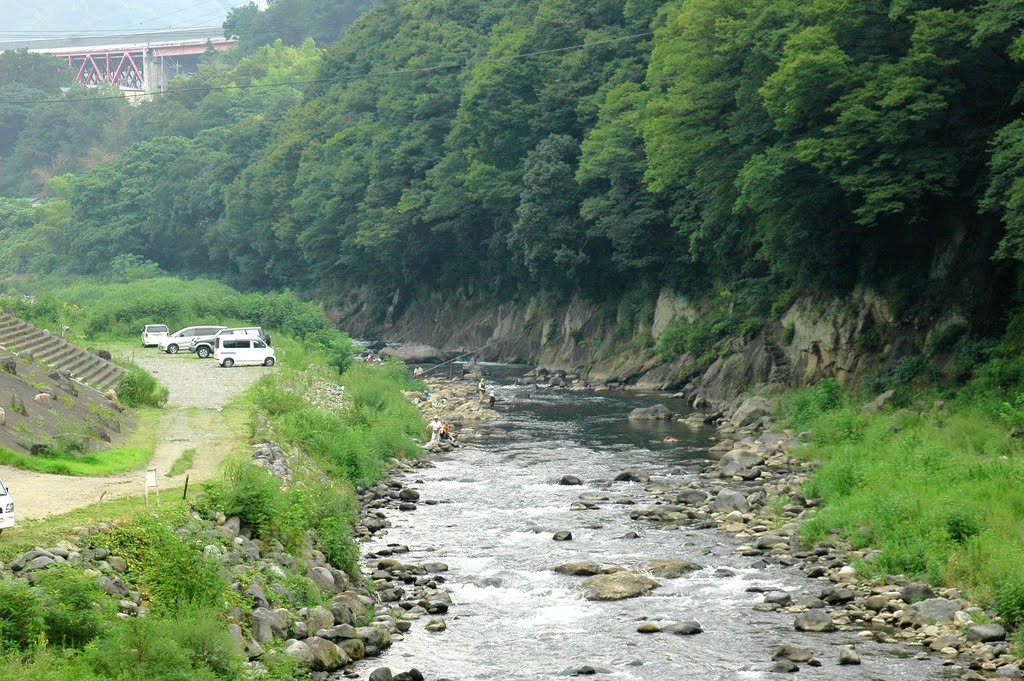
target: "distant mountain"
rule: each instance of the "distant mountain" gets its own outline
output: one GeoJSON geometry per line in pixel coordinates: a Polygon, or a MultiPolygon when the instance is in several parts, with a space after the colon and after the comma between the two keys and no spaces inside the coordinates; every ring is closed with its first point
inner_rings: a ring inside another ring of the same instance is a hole
{"type": "Polygon", "coordinates": [[[132,0],[48,0],[44,2],[26,2],[22,0],[0,0],[0,39],[13,39],[20,35],[56,33],[75,31],[141,30],[221,25],[230,9],[248,4],[249,0],[132,0]]]}

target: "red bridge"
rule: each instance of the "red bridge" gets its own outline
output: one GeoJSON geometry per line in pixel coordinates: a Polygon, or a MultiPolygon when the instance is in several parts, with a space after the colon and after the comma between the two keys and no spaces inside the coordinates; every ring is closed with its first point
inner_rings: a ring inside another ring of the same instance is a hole
{"type": "Polygon", "coordinates": [[[66,59],[70,67],[76,71],[76,83],[88,86],[96,86],[107,83],[117,86],[128,93],[151,94],[165,90],[170,79],[180,74],[194,72],[202,55],[209,49],[220,50],[229,49],[237,44],[237,40],[224,38],[221,27],[212,27],[100,36],[86,36],[6,42],[0,43],[0,50],[27,49],[31,53],[49,54],[66,59]]]}

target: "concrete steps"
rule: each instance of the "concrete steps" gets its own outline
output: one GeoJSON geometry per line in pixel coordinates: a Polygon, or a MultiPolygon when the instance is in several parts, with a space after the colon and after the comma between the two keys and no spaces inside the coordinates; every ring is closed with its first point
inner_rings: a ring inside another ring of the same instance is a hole
{"type": "Polygon", "coordinates": [[[7,313],[0,313],[0,345],[31,355],[34,361],[65,371],[69,371],[75,379],[100,391],[104,391],[116,385],[124,373],[124,369],[66,341],[58,335],[46,332],[7,313]]]}

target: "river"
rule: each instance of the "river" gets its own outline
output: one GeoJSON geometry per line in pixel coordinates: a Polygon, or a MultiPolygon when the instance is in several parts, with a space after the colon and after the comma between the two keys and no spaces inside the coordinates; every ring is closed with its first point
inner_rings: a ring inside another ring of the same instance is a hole
{"type": "Polygon", "coordinates": [[[453,601],[444,633],[426,633],[422,619],[381,658],[361,663],[362,673],[382,665],[401,670],[416,666],[430,679],[560,679],[588,665],[598,670],[597,678],[631,681],[770,679],[773,647],[784,643],[810,648],[823,665],[816,668],[802,664],[798,678],[859,680],[946,679],[958,676],[936,658],[915,660],[912,647],[880,644],[851,632],[820,634],[794,632],[792,613],[753,611],[765,588],[817,595],[825,585],[782,566],[760,567],[736,551],[741,542],[720,530],[665,529],[641,520],[631,520],[629,511],[646,503],[645,484],[609,482],[625,469],[646,473],[655,481],[695,476],[715,433],[710,429],[696,432],[682,423],[638,424],[624,418],[632,408],[660,402],[679,412],[686,406],[665,397],[621,393],[574,393],[507,386],[498,389],[502,421],[479,426],[470,444],[436,459],[436,468],[422,469],[404,480],[437,505],[420,504],[414,513],[390,513],[393,528],[364,547],[369,553],[399,543],[411,548],[402,562],[442,561],[450,566],[447,578],[453,601]],[[679,580],[659,579],[661,586],[646,597],[614,602],[592,602],[582,599],[580,578],[557,574],[551,569],[565,562],[589,560],[609,565],[640,568],[653,559],[686,559],[705,568],[679,580]],[[637,633],[641,622],[661,622],[699,620],[705,632],[695,636],[637,633]],[[610,499],[597,510],[569,511],[582,492],[604,492],[610,499]],[[863,662],[858,666],[837,666],[840,647],[853,642],[863,662]],[[557,485],[563,474],[574,474],[585,480],[583,488],[557,485]],[[571,530],[573,541],[553,542],[554,531],[571,530]]]}

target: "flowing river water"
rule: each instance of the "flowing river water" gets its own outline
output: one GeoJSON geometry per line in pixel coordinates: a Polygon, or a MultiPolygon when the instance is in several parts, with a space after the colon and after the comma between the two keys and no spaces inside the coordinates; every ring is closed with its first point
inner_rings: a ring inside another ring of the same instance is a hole
{"type": "Polygon", "coordinates": [[[648,503],[643,484],[610,482],[621,471],[634,470],[662,481],[695,476],[715,435],[712,430],[695,431],[680,423],[641,424],[625,419],[630,409],[660,402],[680,412],[686,405],[668,398],[620,393],[572,393],[509,386],[498,389],[502,420],[474,427],[476,434],[466,446],[434,459],[437,467],[418,470],[404,479],[437,505],[420,504],[414,513],[389,513],[393,528],[364,547],[369,553],[399,543],[411,548],[403,563],[442,561],[451,568],[445,574],[454,604],[446,616],[447,631],[427,633],[422,619],[382,657],[362,664],[363,673],[381,665],[400,670],[417,667],[430,679],[560,679],[588,665],[599,671],[593,678],[639,681],[666,681],[671,679],[748,680],[775,678],[770,657],[775,646],[789,643],[810,649],[823,664],[819,667],[801,666],[797,679],[910,680],[957,678],[952,669],[941,667],[937,657],[919,661],[909,647],[876,643],[852,631],[827,634],[795,632],[792,613],[753,611],[762,598],[759,587],[817,596],[825,585],[784,566],[756,567],[756,559],[739,555],[740,540],[716,529],[664,529],[643,520],[630,520],[630,511],[648,503]],[[678,579],[659,579],[661,586],[645,597],[613,602],[585,601],[579,585],[582,579],[553,572],[560,563],[583,561],[641,569],[651,559],[685,559],[701,564],[705,569],[678,579]],[[661,623],[697,619],[705,632],[695,636],[637,633],[641,622],[661,623]],[[597,510],[569,511],[570,505],[584,492],[604,492],[610,499],[597,510]],[[840,647],[854,642],[862,665],[837,667],[840,647]],[[584,479],[584,487],[559,486],[558,479],[568,473],[584,479]],[[573,541],[555,542],[551,536],[558,530],[571,530],[573,541]]]}

